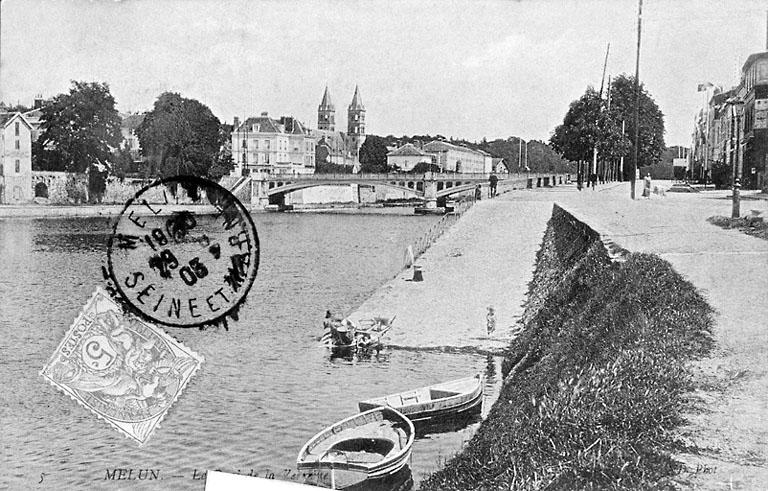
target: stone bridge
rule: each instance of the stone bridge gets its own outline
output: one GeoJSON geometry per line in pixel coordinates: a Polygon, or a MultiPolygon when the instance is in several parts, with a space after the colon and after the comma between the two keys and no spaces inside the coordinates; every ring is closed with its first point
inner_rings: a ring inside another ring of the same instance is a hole
{"type": "MultiPolygon", "coordinates": [[[[407,192],[424,199],[426,208],[434,208],[444,205],[446,198],[451,195],[473,191],[478,185],[487,190],[491,174],[430,173],[419,174],[371,174],[367,173],[351,174],[256,174],[239,178],[231,187],[234,194],[239,194],[250,187],[250,202],[264,207],[270,204],[283,204],[285,195],[291,192],[317,186],[342,185],[352,185],[385,186],[407,192]]],[[[499,179],[498,186],[500,191],[504,188],[530,188],[554,186],[569,181],[570,176],[565,174],[519,173],[521,174],[496,174],[499,179]]]]}

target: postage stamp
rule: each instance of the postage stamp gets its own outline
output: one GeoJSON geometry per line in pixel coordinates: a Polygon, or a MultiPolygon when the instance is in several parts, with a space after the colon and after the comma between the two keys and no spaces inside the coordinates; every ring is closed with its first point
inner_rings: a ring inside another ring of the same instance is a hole
{"type": "Polygon", "coordinates": [[[193,176],[175,176],[157,182],[143,189],[127,203],[117,221],[108,242],[107,266],[105,273],[118,299],[139,315],[153,322],[175,327],[189,327],[225,323],[227,316],[236,318],[239,306],[245,299],[255,279],[259,262],[259,240],[253,220],[243,205],[229,191],[215,183],[193,176]],[[194,189],[204,206],[193,205],[180,207],[169,202],[167,190],[172,186],[194,189]]]}
{"type": "Polygon", "coordinates": [[[204,360],[202,356],[189,349],[166,334],[159,328],[129,314],[124,316],[121,308],[103,289],[97,288],[40,374],[54,385],[124,434],[141,444],[145,443],[204,360]]]}

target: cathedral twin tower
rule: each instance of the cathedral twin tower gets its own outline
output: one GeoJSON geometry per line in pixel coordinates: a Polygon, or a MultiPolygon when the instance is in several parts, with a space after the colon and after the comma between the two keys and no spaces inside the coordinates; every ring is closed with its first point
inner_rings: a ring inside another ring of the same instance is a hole
{"type": "MultiPolygon", "coordinates": [[[[346,136],[353,148],[359,149],[365,137],[365,111],[359,91],[359,89],[356,85],[352,101],[348,107],[348,115],[347,134],[346,136]]],[[[318,108],[318,130],[335,131],[335,107],[331,99],[327,85],[322,100],[318,108]]]]}

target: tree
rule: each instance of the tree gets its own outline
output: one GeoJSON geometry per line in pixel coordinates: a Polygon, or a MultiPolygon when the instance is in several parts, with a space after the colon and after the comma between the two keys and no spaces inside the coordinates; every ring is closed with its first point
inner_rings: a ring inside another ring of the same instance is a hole
{"type": "Polygon", "coordinates": [[[388,172],[387,159],[387,143],[384,138],[374,135],[368,135],[365,140],[359,151],[359,158],[361,166],[360,172],[367,173],[384,173],[388,172]]]}
{"type": "Polygon", "coordinates": [[[160,95],[154,104],[153,110],[148,112],[136,131],[142,151],[150,168],[150,174],[162,178],[178,175],[191,175],[201,177],[211,177],[212,172],[218,174],[222,172],[221,166],[226,164],[227,158],[222,152],[222,144],[226,136],[225,132],[221,131],[221,123],[208,107],[194,99],[183,98],[177,93],[166,92],[160,95]]]}
{"type": "Polygon", "coordinates": [[[556,127],[550,141],[552,147],[566,159],[577,162],[583,162],[591,159],[594,147],[597,141],[599,133],[598,124],[602,102],[600,96],[591,85],[579,99],[571,103],[562,124],[556,127]]]}
{"type": "MultiPolygon", "coordinates": [[[[664,116],[654,100],[641,83],[640,88],[639,113],[640,128],[639,137],[638,168],[659,163],[665,148],[664,135],[664,116]]],[[[635,98],[635,77],[623,74],[613,79],[611,86],[611,111],[618,123],[619,131],[621,127],[621,120],[625,121],[626,127],[625,133],[629,138],[628,156],[633,155],[634,149],[635,120],[634,116],[635,98]]],[[[625,173],[628,178],[631,166],[625,166],[625,173]]]]}
{"type": "Polygon", "coordinates": [[[89,179],[89,191],[99,195],[99,191],[102,187],[100,175],[109,168],[112,152],[117,149],[122,139],[120,128],[121,121],[115,106],[115,101],[106,83],[73,82],[69,93],[57,95],[49,104],[42,108],[41,136],[33,149],[36,153],[35,162],[37,168],[80,173],[93,171],[97,175],[89,179]]]}

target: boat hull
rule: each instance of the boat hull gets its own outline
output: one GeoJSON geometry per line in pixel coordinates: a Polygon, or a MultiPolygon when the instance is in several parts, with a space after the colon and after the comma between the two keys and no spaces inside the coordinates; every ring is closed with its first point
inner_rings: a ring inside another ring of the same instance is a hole
{"type": "Polygon", "coordinates": [[[302,470],[316,469],[343,470],[364,473],[367,478],[381,478],[397,473],[409,462],[411,449],[415,436],[415,429],[412,422],[396,410],[389,408],[378,407],[345,419],[323,430],[309,440],[301,450],[297,459],[297,469],[302,470]],[[392,442],[392,451],[388,451],[377,461],[349,460],[345,451],[357,443],[382,441],[381,432],[382,427],[390,435],[384,438],[392,442]],[[335,460],[339,454],[343,460],[335,460]]]}
{"type": "Polygon", "coordinates": [[[360,411],[367,411],[376,407],[392,407],[403,414],[415,423],[427,423],[435,420],[464,415],[481,409],[483,397],[483,383],[481,375],[469,379],[464,379],[434,386],[422,388],[415,391],[392,395],[381,398],[362,401],[358,404],[360,411]],[[430,389],[441,388],[455,384],[459,385],[463,383],[467,385],[466,390],[449,397],[427,400],[410,404],[392,402],[400,397],[402,401],[402,395],[417,394],[421,392],[428,393],[430,389]]]}

